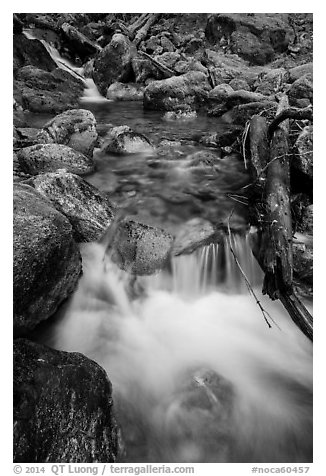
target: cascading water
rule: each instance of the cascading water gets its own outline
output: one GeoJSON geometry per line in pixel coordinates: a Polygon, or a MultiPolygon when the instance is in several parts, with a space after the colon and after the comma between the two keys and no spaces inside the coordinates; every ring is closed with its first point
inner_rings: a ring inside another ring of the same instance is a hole
{"type": "MultiPolygon", "coordinates": [[[[235,264],[226,239],[223,243],[206,246],[189,255],[173,257],[169,267],[155,276],[138,278],[134,281],[112,263],[105,252],[105,243],[82,244],[84,274],[72,299],[40,340],[58,349],[82,352],[102,365],[106,370],[113,384],[115,404],[126,447],[122,460],[136,462],[307,462],[312,460],[312,359],[311,344],[276,303],[272,303],[261,296],[261,301],[277,325],[268,328],[253,298],[245,291],[238,268],[235,264]]],[[[252,257],[246,236],[233,235],[231,245],[239,259],[241,266],[252,283],[261,283],[261,274],[252,257]]]]}
{"type": "Polygon", "coordinates": [[[24,30],[24,34],[27,38],[32,40],[37,39],[42,42],[48,52],[58,67],[67,71],[71,74],[79,79],[83,80],[85,84],[85,88],[83,96],[80,99],[81,102],[88,102],[90,101],[94,103],[103,102],[109,101],[101,95],[99,91],[92,78],[84,78],[84,68],[75,66],[75,65],[65,58],[62,57],[57,49],[52,45],[51,45],[45,40],[34,35],[32,31],[28,30],[24,30]]]}

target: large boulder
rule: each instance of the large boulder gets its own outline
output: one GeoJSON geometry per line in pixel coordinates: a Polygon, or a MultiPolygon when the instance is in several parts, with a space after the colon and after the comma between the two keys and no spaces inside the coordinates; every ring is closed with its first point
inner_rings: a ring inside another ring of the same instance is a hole
{"type": "Polygon", "coordinates": [[[94,60],[93,79],[101,94],[105,96],[108,86],[115,82],[128,82],[133,79],[133,72],[131,64],[131,60],[137,53],[136,48],[129,39],[129,38],[117,32],[112,38],[109,44],[103,48],[103,49],[94,60]]]}
{"type": "Polygon", "coordinates": [[[294,35],[293,30],[289,24],[287,14],[281,14],[255,13],[249,14],[239,13],[223,14],[212,14],[208,19],[205,34],[209,42],[215,45],[227,41],[230,45],[232,52],[247,60],[252,64],[264,65],[273,59],[275,52],[285,52],[294,35]]]}
{"type": "Polygon", "coordinates": [[[14,344],[14,427],[13,461],[17,463],[83,463],[115,462],[119,451],[120,436],[113,412],[112,386],[104,370],[99,365],[81,354],[58,351],[25,339],[15,339],[14,344]]]}
{"type": "Polygon", "coordinates": [[[65,145],[59,144],[37,144],[32,146],[21,149],[17,152],[18,159],[23,171],[28,174],[35,175],[46,172],[52,172],[64,168],[69,172],[80,175],[84,175],[93,171],[95,167],[95,163],[92,158],[88,157],[81,153],[65,145]]]}
{"type": "Polygon", "coordinates": [[[161,229],[152,227],[148,225],[131,220],[125,219],[118,224],[112,239],[108,245],[107,252],[113,261],[122,269],[134,275],[150,275],[161,269],[167,261],[173,241],[173,237],[168,233],[161,229]]]}
{"type": "Polygon", "coordinates": [[[142,134],[133,131],[130,127],[126,126],[119,126],[113,128],[109,130],[105,138],[105,140],[101,150],[105,153],[109,152],[110,153],[122,154],[137,153],[144,152],[149,153],[155,151],[149,140],[142,134]]]}
{"type": "Polygon", "coordinates": [[[19,105],[32,112],[55,113],[61,112],[67,109],[76,107],[85,87],[84,82],[63,69],[57,68],[50,72],[31,66],[25,66],[17,72],[14,84],[14,98],[19,105]]]}
{"type": "Polygon", "coordinates": [[[28,39],[25,35],[21,33],[22,34],[14,34],[13,39],[13,63],[14,73],[18,71],[23,67],[27,65],[32,65],[37,68],[41,69],[45,71],[51,71],[58,67],[57,65],[50,55],[45,47],[42,42],[36,39],[28,39]]]}
{"type": "Polygon", "coordinates": [[[75,288],[81,272],[81,260],[78,248],[73,238],[71,225],[68,220],[51,205],[49,201],[28,185],[14,184],[13,220],[13,243],[14,247],[13,274],[14,286],[13,290],[14,300],[14,333],[18,335],[27,332],[32,329],[41,321],[51,316],[75,288]]]}
{"type": "Polygon", "coordinates": [[[112,221],[113,217],[112,205],[107,195],[101,192],[92,185],[85,181],[80,177],[64,170],[60,170],[56,172],[42,174],[37,176],[33,179],[32,184],[39,193],[51,202],[57,210],[67,217],[73,228],[74,237],[76,241],[81,242],[95,241],[101,238],[103,234],[112,221]]]}
{"type": "Polygon", "coordinates": [[[92,157],[94,148],[97,141],[98,136],[96,128],[96,121],[92,112],[84,109],[75,109],[66,111],[56,116],[46,124],[40,132],[38,139],[39,143],[51,143],[64,144],[88,156],[92,157]]]}
{"type": "Polygon", "coordinates": [[[164,111],[184,109],[191,107],[195,109],[202,105],[205,101],[211,88],[206,75],[204,73],[197,71],[193,71],[180,76],[174,76],[170,78],[158,81],[153,81],[145,88],[143,105],[145,109],[160,110],[164,110],[164,111]]]}

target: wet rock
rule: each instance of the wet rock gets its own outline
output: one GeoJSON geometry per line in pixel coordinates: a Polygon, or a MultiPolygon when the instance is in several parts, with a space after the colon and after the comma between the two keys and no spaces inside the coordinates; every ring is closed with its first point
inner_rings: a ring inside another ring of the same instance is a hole
{"type": "Polygon", "coordinates": [[[113,261],[122,269],[134,275],[150,275],[161,269],[167,261],[173,241],[173,237],[162,229],[156,228],[131,220],[126,219],[120,222],[114,235],[113,239],[109,245],[107,251],[113,261]]]}
{"type": "Polygon", "coordinates": [[[183,224],[175,239],[172,250],[172,254],[176,256],[183,254],[190,254],[198,248],[202,246],[207,245],[214,242],[218,242],[223,237],[223,233],[216,228],[211,222],[202,218],[194,218],[183,224]]]}
{"type": "Polygon", "coordinates": [[[70,147],[60,144],[38,144],[32,146],[23,148],[17,152],[19,162],[22,168],[27,174],[34,175],[46,172],[53,172],[59,169],[65,168],[69,172],[80,175],[84,175],[93,171],[95,167],[95,163],[92,158],[86,156],[70,147]]]}
{"type": "Polygon", "coordinates": [[[40,112],[57,113],[77,106],[80,97],[84,89],[84,85],[83,81],[75,77],[65,70],[58,68],[49,72],[30,66],[25,66],[19,70],[16,76],[17,80],[14,81],[14,98],[23,108],[33,112],[40,112]]]}
{"type": "Polygon", "coordinates": [[[255,83],[255,92],[260,93],[266,96],[272,95],[278,92],[282,89],[287,78],[287,74],[285,68],[277,68],[279,69],[274,69],[267,72],[261,75],[260,79],[255,83]]]}
{"type": "Polygon", "coordinates": [[[306,74],[310,74],[313,75],[313,63],[311,62],[309,63],[308,63],[293,67],[294,68],[289,69],[288,74],[289,72],[289,82],[292,83],[297,80],[306,75],[306,74]]]}
{"type": "Polygon", "coordinates": [[[67,219],[52,206],[50,202],[28,185],[14,184],[14,226],[13,230],[14,258],[13,264],[14,286],[13,290],[14,300],[14,335],[20,335],[32,329],[40,322],[51,316],[75,288],[81,271],[81,260],[78,248],[73,238],[71,225],[67,219]]]}
{"type": "Polygon", "coordinates": [[[79,353],[62,352],[24,339],[16,339],[14,345],[14,462],[43,463],[86,463],[115,462],[119,451],[120,436],[113,412],[112,386],[104,370],[98,364],[79,353]]]}
{"type": "Polygon", "coordinates": [[[288,14],[275,14],[257,13],[251,14],[235,13],[233,14],[213,14],[208,19],[205,33],[207,38],[210,43],[215,44],[219,43],[223,39],[227,40],[230,45],[231,50],[243,58],[250,61],[251,64],[263,65],[272,60],[275,52],[285,52],[294,35],[293,31],[288,22],[288,14]]]}
{"type": "Polygon", "coordinates": [[[41,174],[32,179],[32,184],[37,192],[51,202],[54,207],[68,219],[73,228],[73,233],[76,241],[81,242],[97,241],[101,237],[113,219],[113,207],[107,195],[101,192],[93,186],[78,176],[64,170],[60,170],[56,172],[41,174]]]}
{"type": "Polygon", "coordinates": [[[137,84],[132,84],[130,83],[126,84],[117,82],[110,85],[107,91],[106,98],[119,101],[142,101],[144,93],[144,87],[137,84]]]}
{"type": "Polygon", "coordinates": [[[313,78],[311,74],[306,74],[293,82],[290,87],[288,93],[290,105],[298,106],[298,100],[305,99],[309,100],[310,103],[312,103],[313,97],[313,78]]]}
{"type": "Polygon", "coordinates": [[[246,91],[250,91],[250,87],[247,82],[243,79],[239,78],[234,78],[229,82],[229,86],[235,91],[242,90],[246,91]]]}
{"type": "Polygon", "coordinates": [[[132,58],[137,55],[136,48],[127,37],[117,32],[112,38],[110,42],[97,56],[94,61],[93,79],[101,94],[105,96],[108,87],[115,82],[127,82],[132,81],[134,76],[131,64],[132,58]]]}
{"type": "Polygon", "coordinates": [[[90,111],[82,109],[75,109],[66,111],[56,116],[51,120],[45,124],[39,135],[38,139],[40,143],[51,143],[64,144],[88,156],[92,157],[93,152],[98,136],[96,129],[96,121],[94,115],[90,111]]]}
{"type": "Polygon", "coordinates": [[[194,71],[180,76],[176,76],[160,81],[154,81],[145,88],[144,95],[144,100],[143,104],[145,109],[160,110],[170,111],[188,108],[190,107],[196,109],[205,101],[211,88],[204,73],[194,71]]]}
{"type": "Polygon", "coordinates": [[[31,65],[39,69],[49,72],[57,68],[57,65],[48,52],[42,42],[36,39],[29,39],[23,34],[14,34],[13,39],[13,53],[14,57],[13,62],[14,74],[21,68],[27,65],[31,65]]]}
{"type": "Polygon", "coordinates": [[[225,462],[230,461],[233,439],[231,422],[235,395],[233,387],[231,383],[213,371],[206,369],[199,369],[182,378],[180,382],[180,388],[176,391],[170,404],[167,408],[166,426],[171,450],[176,456],[176,461],[191,462],[225,462]]]}
{"type": "Polygon", "coordinates": [[[102,147],[102,152],[109,152],[119,154],[126,154],[144,152],[153,152],[154,149],[149,140],[142,134],[133,131],[130,127],[126,126],[120,126],[110,129],[106,136],[104,143],[102,147]]]}

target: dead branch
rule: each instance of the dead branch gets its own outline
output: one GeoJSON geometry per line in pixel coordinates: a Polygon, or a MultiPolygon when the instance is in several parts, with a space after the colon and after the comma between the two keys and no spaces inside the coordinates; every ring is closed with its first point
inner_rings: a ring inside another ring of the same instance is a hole
{"type": "Polygon", "coordinates": [[[256,303],[260,309],[262,313],[264,319],[269,328],[271,328],[272,327],[270,323],[267,318],[267,317],[270,319],[277,325],[268,312],[264,309],[255,292],[250,282],[241,266],[236,254],[232,246],[231,237],[230,221],[234,211],[234,209],[232,209],[230,214],[228,218],[228,239],[230,250],[232,254],[236,264],[240,272],[244,279],[249,292],[255,299],[256,303]]]}
{"type": "Polygon", "coordinates": [[[179,74],[175,72],[160,62],[155,59],[145,52],[141,51],[138,52],[151,61],[156,68],[163,73],[165,79],[166,78],[170,78],[170,77],[178,75],[179,74]]]}
{"type": "Polygon", "coordinates": [[[273,134],[279,125],[284,121],[288,119],[305,120],[313,121],[313,110],[310,106],[302,109],[292,108],[286,108],[279,112],[269,126],[268,131],[268,137],[270,141],[273,134]]]}

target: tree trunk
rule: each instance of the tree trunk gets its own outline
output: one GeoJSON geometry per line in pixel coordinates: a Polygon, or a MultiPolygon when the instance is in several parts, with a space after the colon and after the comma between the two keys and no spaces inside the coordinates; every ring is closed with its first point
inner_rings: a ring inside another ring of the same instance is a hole
{"type": "Polygon", "coordinates": [[[137,47],[143,39],[145,39],[151,26],[157,21],[160,15],[161,14],[152,13],[154,14],[150,14],[145,24],[142,28],[140,28],[136,35],[134,39],[134,43],[137,47]]]}
{"type": "MultiPolygon", "coordinates": [[[[282,303],[295,323],[309,339],[313,340],[313,322],[312,317],[296,295],[293,286],[293,261],[292,238],[292,225],[290,205],[290,171],[288,154],[289,118],[288,97],[284,95],[279,104],[276,117],[268,129],[264,119],[254,115],[251,121],[249,134],[250,142],[250,168],[255,185],[260,180],[260,184],[263,189],[263,215],[260,221],[261,228],[257,246],[253,253],[265,274],[263,288],[263,294],[268,294],[272,300],[279,299],[282,303]],[[271,140],[268,144],[268,133],[272,133],[271,140]]],[[[259,208],[256,195],[254,206],[259,208]]]]}

